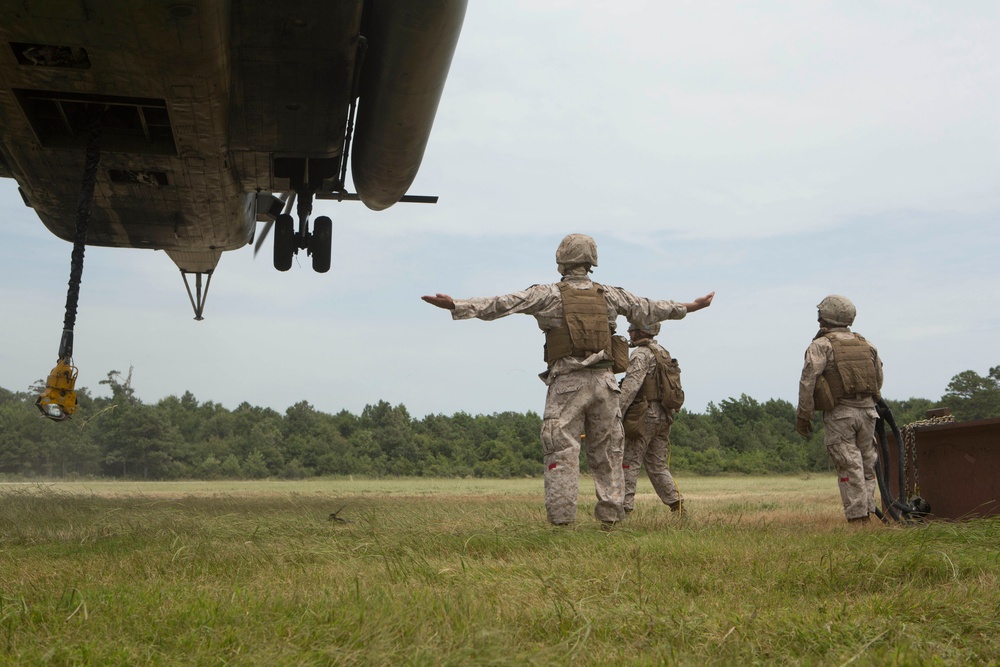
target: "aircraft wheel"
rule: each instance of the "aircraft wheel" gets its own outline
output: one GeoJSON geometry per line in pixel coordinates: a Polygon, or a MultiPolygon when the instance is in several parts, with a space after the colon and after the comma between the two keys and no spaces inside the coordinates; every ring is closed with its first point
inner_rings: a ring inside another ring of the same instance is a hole
{"type": "Polygon", "coordinates": [[[328,271],[331,265],[332,243],[332,221],[329,217],[321,216],[314,221],[314,228],[311,243],[312,264],[314,271],[324,273],[328,271]]]}
{"type": "Polygon", "coordinates": [[[291,268],[293,256],[296,248],[293,216],[284,213],[276,218],[274,228],[274,248],[273,263],[275,268],[280,271],[286,271],[291,268]]]}

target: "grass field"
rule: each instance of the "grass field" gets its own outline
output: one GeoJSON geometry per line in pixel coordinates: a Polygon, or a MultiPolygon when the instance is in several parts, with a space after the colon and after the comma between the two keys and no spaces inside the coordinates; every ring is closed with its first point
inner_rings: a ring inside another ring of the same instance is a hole
{"type": "Polygon", "coordinates": [[[53,665],[671,665],[803,664],[808,665],[1000,665],[1000,520],[855,528],[843,520],[834,476],[679,479],[691,513],[686,520],[671,515],[641,479],[638,507],[625,524],[605,532],[593,519],[593,483],[582,479],[578,523],[562,530],[545,524],[541,480],[330,480],[291,482],[146,483],[104,482],[0,485],[0,664],[53,665]]]}

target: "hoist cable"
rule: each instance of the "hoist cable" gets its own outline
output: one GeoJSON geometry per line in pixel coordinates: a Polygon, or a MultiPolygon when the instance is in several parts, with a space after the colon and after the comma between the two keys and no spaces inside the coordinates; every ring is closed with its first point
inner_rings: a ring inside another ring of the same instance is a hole
{"type": "Polygon", "coordinates": [[[78,200],[76,232],[71,259],[71,268],[65,309],[64,326],[59,351],[59,360],[71,359],[73,355],[73,337],[83,271],[84,255],[88,228],[92,209],[100,155],[100,131],[105,109],[95,113],[88,131],[83,178],[78,200]]]}

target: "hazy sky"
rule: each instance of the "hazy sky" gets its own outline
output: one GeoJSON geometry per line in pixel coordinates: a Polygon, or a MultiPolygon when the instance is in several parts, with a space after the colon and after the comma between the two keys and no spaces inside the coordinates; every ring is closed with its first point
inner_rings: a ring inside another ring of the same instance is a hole
{"type": "MultiPolygon", "coordinates": [[[[333,269],[321,276],[301,257],[287,274],[272,269],[269,248],[254,261],[251,247],[224,255],[211,284],[204,321],[195,323],[179,272],[163,252],[88,247],[75,340],[80,385],[107,396],[99,382],[112,370],[133,371],[133,387],[146,403],[190,389],[198,399],[234,408],[243,401],[280,410],[304,399],[321,412],[359,411],[380,400],[404,404],[413,415],[542,410],[542,336],[530,316],[515,316],[495,322],[460,321],[420,300],[422,294],[445,292],[457,298],[501,294],[558,279],[553,252],[564,234],[581,231],[597,239],[600,261],[593,278],[645,296],[685,301],[716,289],[714,306],[664,326],[660,339],[680,362],[690,410],[739,395],[795,400],[803,353],[816,329],[815,306],[828,293],[845,294],[858,306],[855,329],[876,344],[884,361],[887,398],[940,398],[953,375],[970,369],[982,374],[1000,363],[1000,46],[1000,2],[885,1],[789,2],[472,0],[422,168],[410,193],[440,195],[435,206],[402,204],[375,214],[358,203],[319,203],[314,213],[334,219],[333,269]]],[[[14,181],[0,178],[0,387],[22,391],[47,374],[57,359],[72,246],[52,236],[18,198],[14,181]]]]}

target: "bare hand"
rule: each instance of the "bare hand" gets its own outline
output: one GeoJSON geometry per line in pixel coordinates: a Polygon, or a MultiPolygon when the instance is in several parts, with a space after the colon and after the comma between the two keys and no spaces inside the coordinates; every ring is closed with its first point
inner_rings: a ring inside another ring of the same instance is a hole
{"type": "Polygon", "coordinates": [[[695,299],[694,302],[684,304],[688,313],[706,308],[711,305],[715,295],[715,291],[713,291],[707,295],[695,299]]]}
{"type": "Polygon", "coordinates": [[[455,306],[454,300],[448,295],[439,293],[433,296],[422,296],[421,298],[426,302],[443,309],[454,310],[455,306]]]}

